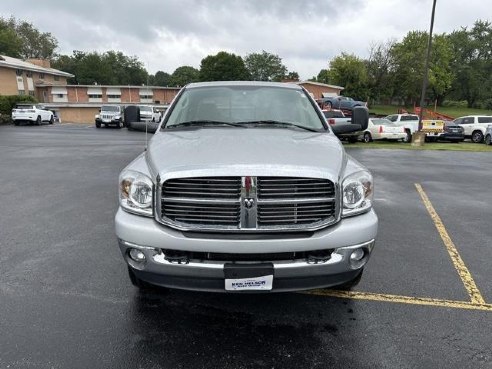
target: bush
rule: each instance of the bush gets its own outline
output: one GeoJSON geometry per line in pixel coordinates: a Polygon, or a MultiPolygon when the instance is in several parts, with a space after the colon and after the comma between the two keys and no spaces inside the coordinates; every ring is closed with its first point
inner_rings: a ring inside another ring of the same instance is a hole
{"type": "Polygon", "coordinates": [[[29,103],[27,102],[37,103],[37,101],[34,97],[30,96],[22,95],[11,95],[9,96],[0,96],[0,124],[10,123],[11,117],[11,112],[15,105],[19,103],[29,103]]]}
{"type": "Polygon", "coordinates": [[[458,101],[454,100],[445,100],[442,104],[443,107],[452,107],[463,108],[467,108],[468,106],[468,102],[465,100],[458,101]]]}

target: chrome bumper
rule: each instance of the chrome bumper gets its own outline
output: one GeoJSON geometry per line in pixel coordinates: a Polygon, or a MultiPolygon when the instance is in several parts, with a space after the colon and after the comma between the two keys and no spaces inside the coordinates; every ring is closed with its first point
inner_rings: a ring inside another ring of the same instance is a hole
{"type": "Polygon", "coordinates": [[[186,238],[182,233],[162,226],[151,219],[128,214],[120,209],[115,220],[120,249],[125,260],[140,279],[158,285],[174,288],[208,291],[225,292],[224,283],[224,265],[230,262],[203,260],[190,260],[185,263],[169,262],[163,253],[163,249],[233,253],[278,253],[290,251],[333,249],[332,257],[325,262],[312,263],[302,259],[272,262],[274,271],[273,291],[287,291],[326,287],[342,284],[355,278],[370,257],[377,231],[377,217],[373,211],[356,217],[344,219],[336,225],[314,233],[312,237],[285,239],[246,240],[234,239],[186,238]],[[349,257],[355,249],[364,249],[364,264],[354,266],[349,257]],[[145,253],[145,262],[136,262],[129,257],[129,251],[132,247],[145,253]]]}

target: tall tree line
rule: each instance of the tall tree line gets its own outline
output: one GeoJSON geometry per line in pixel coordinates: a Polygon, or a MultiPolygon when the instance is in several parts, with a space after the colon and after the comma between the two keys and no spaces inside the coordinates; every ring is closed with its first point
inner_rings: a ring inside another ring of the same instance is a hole
{"type": "MultiPolygon", "coordinates": [[[[0,54],[20,58],[40,58],[51,59],[53,67],[76,75],[68,82],[76,84],[91,84],[138,85],[143,84],[161,86],[183,86],[191,82],[221,80],[242,80],[275,81],[300,78],[296,71],[288,71],[279,56],[265,51],[241,56],[223,51],[203,58],[199,69],[185,65],[178,67],[171,73],[160,71],[150,75],[138,57],[126,55],[119,51],[95,52],[74,51],[72,55],[60,55],[56,53],[58,41],[51,33],[40,32],[31,23],[13,18],[5,19],[0,16],[0,54]]],[[[380,103],[396,102],[411,105],[419,100],[424,68],[424,58],[428,34],[421,31],[411,31],[400,41],[393,40],[370,44],[368,58],[343,52],[334,58],[311,80],[345,87],[344,95],[380,103]]],[[[453,104],[492,109],[492,23],[479,20],[470,28],[464,27],[449,34],[437,34],[433,39],[427,96],[430,101],[440,104],[453,104]]]]}
{"type": "MultiPolygon", "coordinates": [[[[342,53],[331,60],[327,69],[323,69],[311,80],[345,86],[344,94],[355,98],[369,100],[373,102],[384,103],[396,102],[411,105],[417,102],[420,97],[424,68],[426,45],[429,34],[419,31],[411,31],[399,42],[392,40],[382,43],[375,43],[370,46],[369,58],[364,59],[352,54],[342,53]]],[[[429,82],[426,94],[428,100],[439,104],[458,105],[479,108],[492,109],[492,23],[478,20],[471,28],[462,28],[449,34],[437,34],[433,38],[429,74],[429,82]]]]}

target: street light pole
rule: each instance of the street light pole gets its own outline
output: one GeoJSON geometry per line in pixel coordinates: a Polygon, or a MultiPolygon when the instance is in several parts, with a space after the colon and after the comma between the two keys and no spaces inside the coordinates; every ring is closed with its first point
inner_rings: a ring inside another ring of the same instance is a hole
{"type": "Polygon", "coordinates": [[[428,81],[428,73],[430,57],[432,42],[432,37],[434,22],[435,10],[436,4],[436,0],[433,0],[433,5],[432,9],[430,29],[427,48],[426,58],[424,70],[423,82],[420,102],[419,123],[419,131],[422,130],[422,122],[424,105],[425,97],[428,81]]]}

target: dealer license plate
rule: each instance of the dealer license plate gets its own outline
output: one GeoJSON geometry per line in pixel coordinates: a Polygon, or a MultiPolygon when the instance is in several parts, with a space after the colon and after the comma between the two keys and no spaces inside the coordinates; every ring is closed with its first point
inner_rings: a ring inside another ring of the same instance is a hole
{"type": "Polygon", "coordinates": [[[267,275],[269,276],[264,276],[253,278],[231,279],[225,279],[225,289],[228,291],[256,290],[271,290],[273,282],[273,275],[267,275]]]}
{"type": "Polygon", "coordinates": [[[225,290],[230,291],[251,291],[272,290],[274,270],[272,263],[261,263],[259,264],[225,264],[224,268],[225,286],[225,290]]]}

